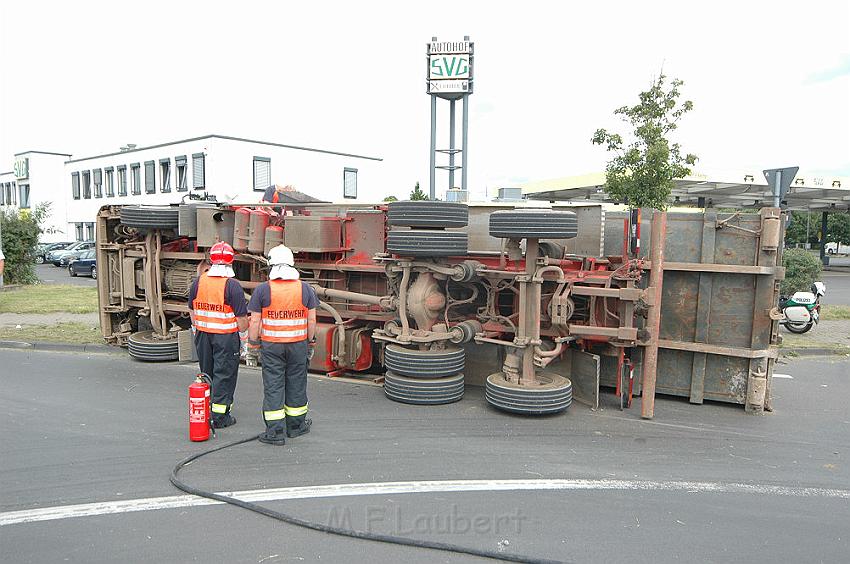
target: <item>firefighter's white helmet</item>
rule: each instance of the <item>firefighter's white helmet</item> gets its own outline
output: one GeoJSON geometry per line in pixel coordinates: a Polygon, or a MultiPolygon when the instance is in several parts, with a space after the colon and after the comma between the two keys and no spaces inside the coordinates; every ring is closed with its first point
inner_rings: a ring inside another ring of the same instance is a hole
{"type": "Polygon", "coordinates": [[[283,265],[294,266],[294,259],[292,251],[287,247],[282,244],[270,249],[269,254],[269,266],[283,265]]]}

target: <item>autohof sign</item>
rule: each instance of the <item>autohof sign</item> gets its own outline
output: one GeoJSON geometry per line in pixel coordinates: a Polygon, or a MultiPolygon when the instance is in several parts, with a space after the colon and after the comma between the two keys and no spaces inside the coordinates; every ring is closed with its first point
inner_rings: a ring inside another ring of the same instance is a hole
{"type": "Polygon", "coordinates": [[[474,43],[469,41],[459,41],[457,42],[432,42],[427,44],[428,77],[427,82],[427,93],[448,99],[454,99],[459,98],[466,94],[471,94],[473,90],[473,63],[474,43]]]}

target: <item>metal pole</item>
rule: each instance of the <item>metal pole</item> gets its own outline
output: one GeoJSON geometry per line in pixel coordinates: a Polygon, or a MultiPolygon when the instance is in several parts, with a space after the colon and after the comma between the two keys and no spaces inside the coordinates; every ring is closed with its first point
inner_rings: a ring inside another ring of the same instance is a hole
{"type": "Polygon", "coordinates": [[[826,265],[827,263],[825,245],[827,241],[826,239],[827,235],[828,223],[828,212],[823,210],[822,214],[821,227],[820,250],[820,259],[822,264],[826,265]]]}
{"type": "Polygon", "coordinates": [[[653,218],[650,245],[651,267],[648,292],[654,300],[648,309],[646,327],[649,334],[649,344],[645,347],[643,373],[643,380],[641,404],[641,416],[646,419],[652,419],[654,415],[654,405],[656,384],[658,353],[658,343],[660,326],[664,260],[667,227],[666,222],[666,212],[655,210],[653,218]]]}
{"type": "Polygon", "coordinates": [[[779,208],[780,206],[780,194],[781,190],[780,188],[782,180],[782,171],[778,170],[776,174],[775,180],[775,184],[773,188],[774,203],[774,207],[779,208]]]}
{"type": "Polygon", "coordinates": [[[450,189],[454,188],[454,181],[455,173],[454,168],[455,160],[455,156],[454,152],[455,148],[455,104],[456,100],[452,99],[450,102],[449,146],[449,183],[448,188],[450,189]]]}
{"type": "Polygon", "coordinates": [[[430,144],[430,173],[429,196],[431,200],[435,200],[435,180],[436,164],[435,160],[436,156],[436,105],[437,97],[432,94],[431,97],[431,121],[430,144]]]}
{"type": "Polygon", "coordinates": [[[539,240],[535,238],[527,238],[526,243],[525,268],[525,281],[521,282],[521,289],[525,288],[526,292],[520,294],[520,308],[524,308],[526,313],[523,320],[525,328],[524,335],[527,342],[523,350],[521,379],[524,386],[532,385],[536,380],[536,374],[533,361],[534,357],[534,349],[540,338],[541,304],[541,284],[532,281],[536,271],[539,251],[539,240]]]}
{"type": "Polygon", "coordinates": [[[469,94],[465,94],[463,97],[462,132],[462,183],[461,187],[465,192],[467,189],[468,152],[468,108],[469,94]]]}

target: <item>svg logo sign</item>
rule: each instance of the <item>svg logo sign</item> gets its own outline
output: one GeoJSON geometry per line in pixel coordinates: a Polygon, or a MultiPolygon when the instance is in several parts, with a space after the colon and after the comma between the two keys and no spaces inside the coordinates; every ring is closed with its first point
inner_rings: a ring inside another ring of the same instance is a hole
{"type": "Polygon", "coordinates": [[[468,79],[470,71],[469,60],[468,55],[430,55],[430,70],[429,77],[431,80],[440,79],[468,79]]]}

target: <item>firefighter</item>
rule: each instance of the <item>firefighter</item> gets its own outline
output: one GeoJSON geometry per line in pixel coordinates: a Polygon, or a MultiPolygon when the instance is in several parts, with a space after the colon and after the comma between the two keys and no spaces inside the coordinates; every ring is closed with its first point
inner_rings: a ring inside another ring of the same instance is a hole
{"type": "Polygon", "coordinates": [[[262,372],[264,388],[263,415],[267,430],[258,438],[262,442],[274,445],[284,445],[286,436],[293,438],[309,432],[312,421],[307,418],[308,404],[306,392],[308,363],[312,357],[315,343],[317,295],[310,285],[300,281],[298,272],[294,267],[293,253],[287,246],[279,245],[269,251],[269,263],[272,267],[269,276],[269,282],[262,283],[254,290],[247,308],[250,313],[249,342],[249,354],[253,356],[260,350],[262,357],[262,372]]]}
{"type": "Polygon", "coordinates": [[[236,424],[236,419],[231,413],[237,380],[241,345],[239,333],[247,330],[248,324],[246,298],[240,285],[234,278],[232,264],[235,252],[228,243],[218,242],[210,250],[211,267],[194,281],[189,293],[189,305],[195,337],[195,345],[199,359],[200,371],[211,377],[211,401],[212,423],[215,428],[223,428],[236,424]]]}

